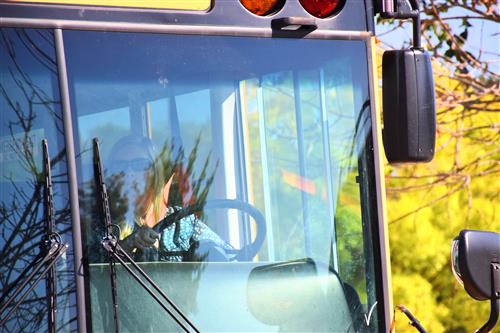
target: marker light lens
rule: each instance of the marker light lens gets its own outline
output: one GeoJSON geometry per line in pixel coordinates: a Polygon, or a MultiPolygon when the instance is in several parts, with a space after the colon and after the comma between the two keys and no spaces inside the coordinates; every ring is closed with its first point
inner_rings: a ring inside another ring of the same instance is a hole
{"type": "Polygon", "coordinates": [[[248,10],[254,14],[261,16],[268,15],[280,9],[284,5],[284,0],[240,0],[241,4],[248,10]]]}
{"type": "Polygon", "coordinates": [[[462,278],[459,267],[459,259],[458,261],[459,256],[458,251],[459,253],[459,240],[455,238],[452,242],[450,257],[451,257],[451,261],[450,259],[452,271],[457,281],[463,286],[464,286],[462,278]]]}
{"type": "Polygon", "coordinates": [[[338,6],[341,0],[299,0],[304,9],[312,15],[319,18],[325,18],[333,14],[333,13],[338,6]]]}

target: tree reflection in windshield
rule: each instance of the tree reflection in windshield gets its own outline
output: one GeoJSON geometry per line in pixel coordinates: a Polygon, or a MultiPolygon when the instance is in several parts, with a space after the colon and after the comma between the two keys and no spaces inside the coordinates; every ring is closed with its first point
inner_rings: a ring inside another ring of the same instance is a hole
{"type": "MultiPolygon", "coordinates": [[[[183,207],[192,206],[203,207],[213,182],[216,169],[211,170],[210,153],[204,160],[202,169],[197,173],[193,167],[199,154],[199,138],[187,156],[182,148],[177,148],[172,144],[165,144],[163,148],[151,158],[154,167],[143,167],[138,162],[140,157],[147,158],[147,154],[142,154],[130,145],[126,149],[130,163],[118,163],[110,157],[104,166],[106,178],[112,222],[118,226],[119,238],[122,242],[138,230],[141,217],[147,214],[149,205],[144,202],[155,199],[147,197],[157,188],[168,182],[173,174],[169,194],[168,203],[169,207],[183,207]],[[145,189],[131,198],[130,189],[126,185],[134,186],[133,182],[126,181],[127,173],[136,173],[131,169],[144,170],[142,175],[134,175],[134,179],[141,182],[138,187],[145,189]],[[131,221],[127,219],[127,212],[132,212],[140,216],[131,221]],[[121,164],[125,170],[118,169],[121,164]]],[[[100,276],[102,271],[106,277],[107,266],[94,264],[108,262],[108,256],[100,243],[105,233],[104,222],[99,213],[100,208],[99,194],[92,179],[80,186],[81,219],[86,228],[86,251],[91,271],[100,276]]],[[[182,261],[194,261],[198,264],[183,267],[192,271],[185,272],[185,278],[172,280],[167,275],[155,275],[156,283],[160,283],[171,299],[187,314],[197,312],[197,294],[199,281],[204,269],[205,254],[195,255],[194,251],[182,257],[182,261]]],[[[129,318],[134,318],[136,310],[135,304],[155,304],[149,295],[136,284],[122,269],[118,268],[117,289],[119,295],[127,295],[119,298],[119,317],[123,326],[131,330],[143,330],[154,327],[155,317],[162,312],[160,307],[157,312],[141,314],[141,322],[130,321],[129,318]],[[135,302],[130,301],[129,293],[134,294],[135,302]]],[[[95,324],[104,327],[115,325],[110,320],[112,316],[108,292],[97,292],[95,300],[99,306],[93,306],[93,311],[101,311],[104,322],[95,324]]],[[[157,243],[148,249],[157,253],[155,257],[134,249],[131,254],[137,262],[159,261],[157,243]]],[[[106,287],[98,280],[94,280],[91,287],[99,290],[106,287]]],[[[148,142],[143,138],[126,138],[122,142],[148,142]]],[[[201,210],[196,213],[196,220],[206,221],[201,210]]],[[[111,156],[114,150],[121,154],[118,149],[111,149],[111,156]]],[[[149,266],[143,266],[147,273],[149,266]]],[[[194,250],[197,244],[192,244],[194,250]]]]}
{"type": "MultiPolygon", "coordinates": [[[[71,243],[71,223],[68,193],[68,182],[66,168],[66,156],[63,144],[63,125],[58,92],[56,59],[53,47],[54,43],[51,31],[1,28],[0,33],[0,111],[2,115],[0,126],[0,163],[1,167],[0,226],[0,289],[5,293],[18,285],[24,277],[19,274],[33,261],[40,251],[40,242],[45,235],[45,227],[43,197],[43,176],[41,140],[47,137],[52,160],[54,192],[57,197],[55,201],[55,217],[56,229],[65,242],[71,243]]],[[[43,331],[47,329],[48,308],[44,283],[40,283],[26,298],[6,324],[0,330],[7,332],[28,332],[43,331]]],[[[56,262],[57,270],[63,272],[57,275],[57,298],[59,311],[57,317],[57,327],[72,330],[76,330],[75,301],[72,295],[75,291],[72,252],[71,247],[65,257],[56,262]]]]}

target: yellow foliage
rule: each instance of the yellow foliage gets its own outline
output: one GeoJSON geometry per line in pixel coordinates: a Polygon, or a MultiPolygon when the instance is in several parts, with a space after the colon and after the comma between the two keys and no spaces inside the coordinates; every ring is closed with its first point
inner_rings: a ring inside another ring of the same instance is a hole
{"type": "MultiPolygon", "coordinates": [[[[437,333],[441,333],[445,332],[445,328],[438,319],[445,317],[448,313],[448,309],[444,306],[437,303],[434,297],[432,286],[427,280],[417,274],[396,274],[393,279],[394,305],[403,305],[415,315],[423,325],[428,332],[437,333]]],[[[408,324],[408,318],[403,314],[396,311],[396,332],[401,333],[415,333],[415,328],[408,324]]]]}
{"type": "MultiPolygon", "coordinates": [[[[461,286],[457,285],[449,268],[450,241],[463,229],[476,229],[500,232],[500,168],[500,101],[499,96],[485,95],[476,95],[473,89],[453,77],[448,69],[434,61],[433,68],[435,76],[437,111],[437,134],[436,155],[433,161],[427,164],[387,166],[385,170],[388,200],[389,232],[393,278],[393,291],[395,304],[403,303],[416,315],[429,332],[470,332],[480,327],[488,319],[489,310],[488,306],[472,300],[461,286]]],[[[398,332],[414,332],[414,328],[400,324],[405,321],[403,314],[398,316],[398,332]]]]}

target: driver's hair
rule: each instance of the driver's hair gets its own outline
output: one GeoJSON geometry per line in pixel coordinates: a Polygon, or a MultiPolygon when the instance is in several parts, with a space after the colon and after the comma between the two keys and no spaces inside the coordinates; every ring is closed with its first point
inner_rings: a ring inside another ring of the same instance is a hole
{"type": "MultiPolygon", "coordinates": [[[[163,198],[163,188],[167,180],[166,180],[163,169],[162,162],[152,141],[147,137],[135,135],[128,135],[119,139],[112,147],[109,156],[109,162],[112,163],[120,158],[119,152],[123,152],[124,148],[133,147],[145,152],[145,154],[151,163],[151,167],[146,171],[145,180],[145,192],[140,198],[134,212],[138,224],[142,225],[146,216],[149,212],[153,211],[155,221],[159,221],[164,216],[161,216],[161,206],[163,198]]],[[[123,230],[126,234],[129,232],[123,230]]]]}

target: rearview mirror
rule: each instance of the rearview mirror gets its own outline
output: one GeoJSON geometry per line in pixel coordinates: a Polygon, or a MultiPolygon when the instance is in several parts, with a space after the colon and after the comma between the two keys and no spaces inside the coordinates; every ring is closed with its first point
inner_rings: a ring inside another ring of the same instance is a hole
{"type": "Polygon", "coordinates": [[[337,273],[332,270],[327,266],[318,266],[310,257],[286,262],[279,262],[256,267],[249,273],[247,288],[247,301],[248,309],[253,316],[263,324],[277,327],[276,330],[282,332],[301,332],[305,331],[318,332],[330,331],[339,332],[347,332],[353,329],[352,317],[344,286],[337,273]]]}
{"type": "Polygon", "coordinates": [[[499,314],[498,301],[500,298],[500,234],[493,232],[489,232],[470,230],[464,230],[452,241],[451,256],[451,264],[452,270],[456,278],[465,289],[470,296],[477,300],[491,300],[491,306],[490,318],[477,332],[488,332],[495,326],[499,314]]]}
{"type": "Polygon", "coordinates": [[[418,48],[403,50],[391,50],[384,52],[382,64],[383,90],[383,117],[384,123],[383,138],[386,157],[390,163],[413,162],[426,162],[432,160],[434,155],[436,122],[435,107],[434,84],[430,57],[428,53],[418,48]]]}

